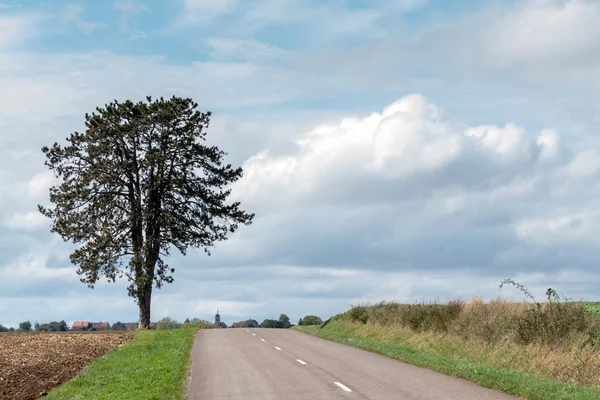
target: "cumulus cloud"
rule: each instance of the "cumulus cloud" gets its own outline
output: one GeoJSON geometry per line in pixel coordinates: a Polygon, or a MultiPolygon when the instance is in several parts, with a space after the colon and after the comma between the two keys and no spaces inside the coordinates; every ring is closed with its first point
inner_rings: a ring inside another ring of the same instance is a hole
{"type": "MultiPolygon", "coordinates": [[[[257,239],[235,238],[236,244],[251,249],[244,262],[258,264],[269,258],[284,261],[290,265],[314,265],[405,272],[417,270],[440,271],[450,268],[466,268],[485,274],[500,269],[507,274],[518,272],[524,265],[508,254],[525,253],[531,268],[543,271],[557,271],[557,260],[565,260],[565,248],[580,249],[585,243],[577,240],[591,236],[599,208],[594,200],[600,188],[593,178],[596,168],[589,151],[572,152],[562,146],[558,132],[547,129],[532,133],[514,124],[456,127],[442,110],[417,93],[400,99],[378,112],[363,116],[343,119],[339,124],[319,126],[296,141],[297,151],[283,155],[262,151],[244,163],[245,176],[234,188],[235,197],[258,214],[256,225],[257,239]],[[561,171],[576,175],[580,180],[561,191],[556,190],[562,185],[561,171]],[[578,202],[572,198],[576,190],[578,202]]],[[[591,254],[577,266],[585,269],[594,266],[593,259],[591,254]]]]}
{"type": "Polygon", "coordinates": [[[353,201],[344,191],[356,192],[358,184],[368,184],[377,181],[381,186],[394,185],[398,191],[415,180],[429,180],[428,185],[421,186],[419,190],[428,192],[459,187],[475,189],[477,187],[498,188],[498,183],[508,184],[531,173],[542,160],[549,161],[556,157],[558,140],[556,132],[545,130],[537,134],[526,133],[524,128],[509,124],[503,127],[484,125],[460,130],[443,118],[443,111],[417,93],[405,97],[391,104],[380,113],[375,112],[365,117],[346,118],[337,125],[319,126],[296,141],[297,153],[293,155],[274,156],[263,150],[244,163],[245,177],[237,185],[237,193],[243,198],[266,200],[276,192],[293,200],[295,196],[327,196],[335,193],[337,201],[353,201]],[[455,174],[459,170],[472,171],[465,175],[455,174]],[[529,170],[522,170],[514,167],[528,166],[529,170]]]}

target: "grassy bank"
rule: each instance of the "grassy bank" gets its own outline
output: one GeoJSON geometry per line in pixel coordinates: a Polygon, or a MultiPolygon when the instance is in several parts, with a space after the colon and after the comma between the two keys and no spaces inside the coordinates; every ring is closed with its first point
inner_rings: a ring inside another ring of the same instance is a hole
{"type": "Polygon", "coordinates": [[[475,300],[468,302],[452,302],[445,304],[407,304],[383,303],[372,306],[358,306],[325,322],[322,326],[298,327],[302,331],[391,357],[406,362],[472,381],[484,386],[496,389],[528,399],[552,400],[600,399],[600,357],[597,318],[584,311],[581,303],[546,303],[542,304],[518,303],[497,300],[490,303],[475,300]]]}
{"type": "Polygon", "coordinates": [[[105,358],[95,360],[87,366],[82,374],[50,392],[46,399],[53,400],[111,400],[115,399],[126,400],[151,400],[164,399],[177,400],[184,399],[189,365],[190,352],[196,328],[173,330],[137,331],[134,339],[121,348],[111,350],[105,358]]]}

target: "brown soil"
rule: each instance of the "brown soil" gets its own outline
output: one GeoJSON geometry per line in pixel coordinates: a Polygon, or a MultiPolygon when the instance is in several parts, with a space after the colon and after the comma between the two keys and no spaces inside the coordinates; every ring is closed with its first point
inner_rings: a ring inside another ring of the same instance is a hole
{"type": "Polygon", "coordinates": [[[78,332],[42,333],[10,333],[0,334],[0,400],[31,400],[45,395],[51,389],[73,378],[93,359],[104,356],[109,350],[122,344],[134,336],[131,332],[114,331],[116,332],[78,332]]]}

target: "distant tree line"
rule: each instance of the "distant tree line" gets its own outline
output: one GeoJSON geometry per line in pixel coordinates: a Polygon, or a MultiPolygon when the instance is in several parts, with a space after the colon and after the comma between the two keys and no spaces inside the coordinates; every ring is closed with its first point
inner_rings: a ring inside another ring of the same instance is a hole
{"type": "Polygon", "coordinates": [[[319,325],[323,324],[323,322],[321,318],[317,316],[313,315],[308,315],[303,318],[299,318],[298,325],[302,326],[319,325]]]}
{"type": "Polygon", "coordinates": [[[45,332],[68,331],[69,329],[67,323],[63,320],[59,321],[61,322],[53,321],[49,323],[40,324],[36,321],[34,325],[29,321],[25,321],[20,323],[18,329],[16,330],[12,327],[8,328],[0,324],[0,332],[12,332],[16,331],[20,332],[31,332],[29,331],[45,332]]]}
{"type": "Polygon", "coordinates": [[[169,317],[164,317],[156,323],[156,329],[163,330],[172,329],[176,329],[194,327],[202,329],[209,329],[213,328],[213,323],[207,320],[196,318],[186,318],[183,323],[173,319],[169,317]]]}
{"type": "MultiPolygon", "coordinates": [[[[29,321],[21,322],[16,330],[11,327],[6,327],[0,324],[0,332],[28,332],[32,331],[41,332],[51,332],[68,331],[70,330],[65,320],[55,321],[41,324],[37,322],[33,324],[29,321]]],[[[194,327],[202,329],[210,329],[214,327],[213,323],[207,320],[196,318],[186,318],[184,322],[180,322],[169,317],[164,317],[156,323],[156,329],[162,330],[171,329],[177,329],[190,327],[194,327]]],[[[246,320],[242,326],[245,328],[266,328],[287,329],[293,326],[290,322],[290,318],[285,314],[281,314],[277,320],[273,319],[264,319],[259,325],[258,321],[251,319],[246,320]]],[[[321,318],[313,315],[309,315],[299,319],[298,324],[302,326],[315,325],[321,325],[323,322],[321,318]]],[[[127,329],[121,324],[115,324],[110,329],[114,330],[123,329],[127,329]]],[[[230,328],[234,328],[233,324],[230,328]]]]}

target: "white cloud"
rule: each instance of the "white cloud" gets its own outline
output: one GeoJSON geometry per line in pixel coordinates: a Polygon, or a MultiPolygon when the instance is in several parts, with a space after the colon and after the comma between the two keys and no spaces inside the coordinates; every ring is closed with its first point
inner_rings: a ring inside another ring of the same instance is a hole
{"type": "Polygon", "coordinates": [[[127,15],[137,15],[141,13],[149,10],[148,6],[138,1],[132,0],[123,0],[121,1],[115,1],[113,4],[113,8],[127,15]]]}
{"type": "Polygon", "coordinates": [[[593,229],[598,222],[599,211],[595,210],[590,213],[581,213],[541,219],[530,219],[518,222],[515,228],[515,231],[519,239],[542,244],[557,243],[574,240],[580,241],[585,240],[597,241],[597,229],[593,229]]]}
{"type": "Polygon", "coordinates": [[[133,40],[143,39],[148,35],[144,32],[130,28],[130,19],[150,10],[148,6],[138,1],[132,0],[121,0],[113,2],[113,8],[121,13],[119,27],[120,31],[129,33],[129,39],[133,40]]]}
{"type": "Polygon", "coordinates": [[[267,44],[254,40],[239,40],[224,38],[218,38],[214,37],[206,40],[207,45],[212,49],[212,55],[218,57],[239,57],[250,60],[265,59],[271,59],[288,55],[288,52],[275,46],[267,44]]]}
{"type": "Polygon", "coordinates": [[[369,265],[378,270],[410,271],[420,269],[472,268],[488,272],[499,267],[510,274],[522,260],[531,258],[532,268],[551,270],[572,251],[579,252],[581,259],[571,265],[586,268],[593,264],[593,256],[583,256],[598,236],[595,227],[600,205],[596,201],[600,188],[595,178],[597,156],[590,150],[572,152],[562,146],[558,132],[546,128],[535,134],[511,123],[501,127],[486,125],[463,128],[453,124],[443,111],[420,95],[409,95],[391,104],[381,112],[341,120],[337,125],[321,125],[296,140],[297,151],[285,154],[263,151],[250,158],[244,165],[245,176],[234,187],[234,196],[258,215],[251,234],[232,245],[252,249],[252,253],[244,253],[247,262],[282,257],[289,263],[325,263],[339,267],[369,265]],[[565,184],[563,170],[580,179],[565,184]],[[535,248],[549,244],[559,246],[538,253],[535,248]],[[302,248],[314,255],[309,262],[302,248]],[[268,242],[261,238],[268,233],[271,237],[268,242]]]}
{"type": "Polygon", "coordinates": [[[238,4],[238,0],[223,0],[219,1],[203,0],[183,0],[183,10],[181,22],[190,23],[194,21],[207,21],[221,14],[228,12],[238,4]]]}
{"type": "MultiPolygon", "coordinates": [[[[39,19],[39,17],[35,15],[0,15],[0,51],[6,49],[12,48],[24,43],[27,39],[36,34],[37,30],[36,23],[39,19]]],[[[2,61],[0,58],[0,69],[2,66],[2,61]]]]}
{"type": "Polygon", "coordinates": [[[484,30],[483,42],[486,47],[488,56],[500,67],[517,65],[534,61],[549,66],[565,63],[578,63],[585,62],[583,58],[594,58],[598,59],[595,54],[600,47],[600,31],[597,22],[600,18],[600,4],[591,1],[581,0],[531,0],[523,2],[517,2],[515,7],[496,20],[484,30]]]}
{"type": "Polygon", "coordinates": [[[564,177],[567,179],[587,179],[595,177],[600,170],[600,149],[588,149],[590,150],[585,150],[576,155],[574,158],[562,171],[566,173],[564,177]]]}
{"type": "Polygon", "coordinates": [[[49,188],[57,182],[52,172],[48,171],[45,172],[41,172],[32,177],[27,183],[27,188],[29,195],[35,198],[47,197],[49,192],[49,188]]]}
{"type": "MultiPolygon", "coordinates": [[[[547,158],[547,147],[555,152],[558,140],[554,132],[551,140],[547,129],[536,136],[528,133],[522,128],[508,123],[504,128],[487,125],[460,130],[443,117],[444,112],[420,95],[409,95],[391,104],[380,113],[372,113],[365,117],[346,118],[337,125],[319,126],[296,141],[298,152],[294,155],[276,156],[264,151],[253,156],[244,164],[245,176],[237,185],[237,192],[241,198],[251,198],[254,193],[262,199],[272,198],[272,192],[279,191],[291,197],[295,195],[310,196],[338,182],[337,190],[349,190],[368,179],[383,184],[395,185],[399,188],[413,178],[441,175],[429,183],[449,187],[453,185],[472,186],[467,176],[444,176],[454,168],[472,168],[480,170],[471,172],[482,179],[481,183],[490,188],[495,177],[507,172],[511,174],[505,185],[526,171],[501,169],[516,164],[536,165],[543,156],[547,158]]],[[[504,194],[528,192],[530,183],[512,183],[513,187],[504,189],[504,194]]],[[[434,190],[422,185],[419,190],[434,190]]],[[[524,175],[523,180],[529,182],[529,178],[524,175]]]]}
{"type": "Polygon", "coordinates": [[[106,27],[103,23],[92,22],[83,20],[81,15],[85,9],[81,3],[69,3],[65,8],[63,12],[62,19],[63,23],[69,23],[73,24],[81,31],[86,34],[90,34],[94,31],[106,27]]]}
{"type": "Polygon", "coordinates": [[[49,225],[49,220],[39,212],[32,211],[22,214],[16,214],[9,218],[7,222],[6,221],[6,226],[12,229],[30,231],[35,230],[45,225],[49,225]]]}
{"type": "Polygon", "coordinates": [[[597,68],[600,58],[600,28],[596,22],[600,17],[600,4],[594,1],[582,0],[525,0],[498,6],[483,7],[475,11],[444,21],[442,25],[425,32],[425,40],[419,43],[419,47],[425,52],[432,54],[467,74],[472,74],[474,70],[483,69],[491,73],[503,70],[518,71],[520,76],[524,75],[530,80],[573,79],[575,73],[580,74],[590,68],[597,68]]]}

